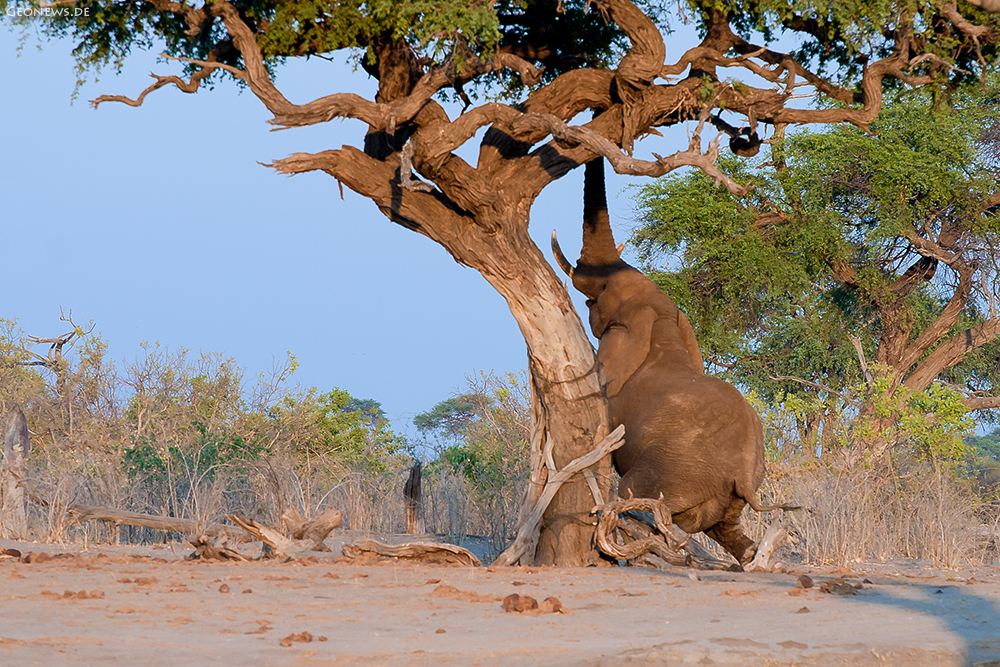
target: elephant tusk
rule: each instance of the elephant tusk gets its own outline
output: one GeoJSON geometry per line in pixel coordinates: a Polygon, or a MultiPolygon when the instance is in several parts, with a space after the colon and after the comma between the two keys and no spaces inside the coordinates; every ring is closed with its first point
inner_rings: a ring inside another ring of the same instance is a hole
{"type": "Polygon", "coordinates": [[[616,248],[617,254],[620,258],[623,251],[626,245],[624,241],[623,242],[619,244],[616,248]]]}
{"type": "Polygon", "coordinates": [[[574,274],[574,267],[565,256],[560,247],[557,238],[556,230],[553,230],[551,238],[551,247],[556,260],[562,270],[572,279],[574,274]]]}

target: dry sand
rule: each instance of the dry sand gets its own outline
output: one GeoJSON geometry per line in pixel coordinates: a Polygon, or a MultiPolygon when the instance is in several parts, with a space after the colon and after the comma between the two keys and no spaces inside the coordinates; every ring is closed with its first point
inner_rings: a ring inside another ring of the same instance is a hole
{"type": "Polygon", "coordinates": [[[301,563],[256,562],[232,564],[184,560],[191,549],[183,545],[158,549],[126,547],[90,548],[0,541],[0,546],[32,554],[31,562],[0,558],[0,665],[390,665],[394,667],[433,665],[711,665],[784,666],[799,665],[1000,666],[1000,568],[931,570],[914,561],[856,566],[851,572],[805,569],[781,575],[632,569],[472,568],[418,565],[389,561],[363,564],[344,562],[326,553],[301,563]],[[514,592],[541,600],[554,595],[567,613],[506,614],[500,600],[514,592]],[[837,579],[864,586],[854,596],[822,593],[818,584],[837,579]],[[812,576],[817,586],[807,590],[796,585],[802,571],[812,576]]]}

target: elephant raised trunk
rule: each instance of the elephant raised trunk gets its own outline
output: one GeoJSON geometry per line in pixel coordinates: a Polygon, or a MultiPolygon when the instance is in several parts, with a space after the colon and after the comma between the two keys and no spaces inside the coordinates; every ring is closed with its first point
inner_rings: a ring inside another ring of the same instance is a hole
{"type": "Polygon", "coordinates": [[[612,233],[607,205],[603,158],[598,158],[585,165],[584,196],[583,244],[578,266],[607,267],[622,263],[612,233]]]}
{"type": "Polygon", "coordinates": [[[578,264],[574,267],[565,256],[558,243],[555,230],[552,235],[552,250],[559,266],[572,280],[575,288],[591,299],[596,299],[604,290],[611,275],[620,271],[636,271],[619,258],[625,243],[616,246],[610,224],[606,197],[603,158],[597,158],[585,166],[583,244],[578,264]]]}

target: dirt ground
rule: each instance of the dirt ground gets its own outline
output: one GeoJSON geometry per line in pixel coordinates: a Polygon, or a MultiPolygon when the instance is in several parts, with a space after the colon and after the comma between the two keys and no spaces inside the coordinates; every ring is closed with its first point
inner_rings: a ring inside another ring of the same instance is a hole
{"type": "Polygon", "coordinates": [[[933,571],[918,561],[856,566],[851,572],[808,569],[782,574],[676,571],[664,572],[627,568],[552,569],[430,566],[388,561],[360,564],[325,553],[295,564],[264,561],[236,564],[185,560],[192,548],[181,544],[161,548],[107,547],[0,542],[0,547],[17,549],[30,558],[0,558],[0,664],[15,665],[356,665],[363,666],[484,665],[745,665],[749,666],[856,665],[1000,667],[1000,567],[933,571]],[[537,599],[559,598],[563,613],[505,612],[501,600],[514,593],[537,599]],[[820,591],[823,582],[861,584],[850,596],[820,591]],[[801,589],[797,581],[804,572],[814,580],[814,588],[801,589]]]}

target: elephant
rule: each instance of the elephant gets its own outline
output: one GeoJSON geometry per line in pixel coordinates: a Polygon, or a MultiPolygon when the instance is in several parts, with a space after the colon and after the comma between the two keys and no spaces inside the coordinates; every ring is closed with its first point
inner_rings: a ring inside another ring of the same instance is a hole
{"type": "Polygon", "coordinates": [[[602,157],[588,163],[585,169],[583,247],[575,267],[564,257],[553,231],[552,244],[555,257],[576,288],[586,296],[591,330],[599,342],[597,357],[605,375],[611,429],[625,424],[625,443],[612,454],[615,467],[621,477],[617,493],[621,497],[662,498],[677,525],[689,533],[706,532],[743,566],[753,558],[757,548],[740,527],[741,510],[748,504],[757,511],[769,511],[787,506],[763,507],[754,498],[764,476],[763,430],[759,417],[735,386],[704,373],[702,356],[689,321],[670,298],[646,276],[620,258],[623,245],[615,246],[607,210],[602,157]]]}

